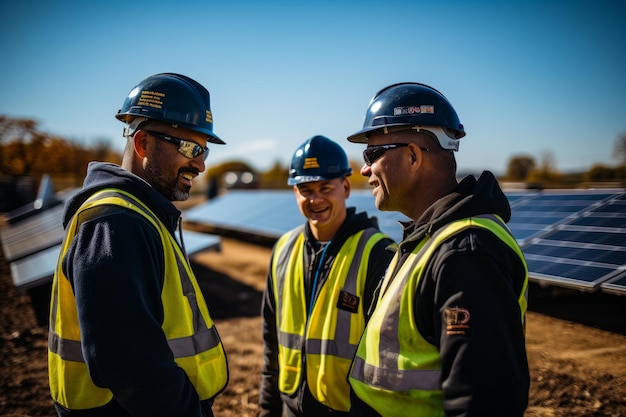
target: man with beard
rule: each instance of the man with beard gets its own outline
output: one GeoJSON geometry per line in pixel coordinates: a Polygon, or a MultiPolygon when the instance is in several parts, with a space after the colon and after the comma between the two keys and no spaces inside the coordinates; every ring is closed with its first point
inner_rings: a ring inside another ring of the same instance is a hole
{"type": "Polygon", "coordinates": [[[49,339],[49,378],[52,397],[59,416],[212,416],[211,406],[214,398],[227,384],[228,376],[226,359],[223,347],[186,256],[182,236],[180,212],[171,202],[187,200],[194,177],[204,171],[208,151],[207,142],[225,144],[214,132],[209,92],[197,82],[180,74],[164,73],[148,77],[131,90],[116,117],[127,124],[123,131],[127,141],[121,166],[92,161],[81,190],[67,202],[63,222],[66,233],[53,282],[49,339]]]}

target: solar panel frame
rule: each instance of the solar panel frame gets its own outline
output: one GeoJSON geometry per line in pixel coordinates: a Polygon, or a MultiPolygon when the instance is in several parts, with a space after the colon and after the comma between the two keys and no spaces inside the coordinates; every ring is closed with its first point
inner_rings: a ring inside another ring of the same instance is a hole
{"type": "Polygon", "coordinates": [[[606,282],[604,282],[600,285],[603,292],[624,296],[626,296],[626,270],[622,270],[621,273],[606,282]]]}

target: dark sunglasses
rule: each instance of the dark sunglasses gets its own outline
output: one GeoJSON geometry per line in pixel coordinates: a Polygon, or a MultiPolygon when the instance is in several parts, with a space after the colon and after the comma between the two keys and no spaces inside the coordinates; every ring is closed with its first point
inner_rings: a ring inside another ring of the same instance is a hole
{"type": "Polygon", "coordinates": [[[159,139],[173,143],[178,145],[178,152],[190,159],[192,159],[200,155],[203,155],[203,158],[206,162],[209,152],[209,147],[203,147],[195,142],[182,139],[166,135],[158,132],[150,131],[146,130],[146,133],[159,139]]]}
{"type": "MultiPolygon", "coordinates": [[[[396,148],[409,146],[409,143],[396,143],[390,144],[367,147],[363,152],[363,157],[366,165],[370,166],[378,159],[388,150],[396,148]]],[[[421,151],[422,150],[426,152],[430,149],[426,148],[420,147],[421,151]]]]}

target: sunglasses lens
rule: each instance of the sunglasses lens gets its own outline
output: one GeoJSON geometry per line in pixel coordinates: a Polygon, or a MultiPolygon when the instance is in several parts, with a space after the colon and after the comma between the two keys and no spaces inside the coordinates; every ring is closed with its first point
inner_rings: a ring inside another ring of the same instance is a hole
{"type": "MultiPolygon", "coordinates": [[[[397,148],[409,146],[409,143],[395,143],[391,144],[383,145],[368,147],[363,151],[363,155],[365,163],[370,167],[374,162],[385,154],[386,151],[397,148]]],[[[427,148],[421,148],[422,150],[427,151],[427,148]]]]}
{"type": "Polygon", "coordinates": [[[204,148],[197,144],[191,141],[181,140],[180,144],[178,149],[180,153],[187,157],[187,158],[192,159],[204,153],[203,158],[205,161],[208,156],[208,148],[204,148]]]}
{"type": "Polygon", "coordinates": [[[208,147],[203,147],[196,143],[195,142],[173,137],[168,136],[157,132],[149,131],[145,131],[149,134],[155,137],[178,145],[178,152],[190,159],[192,159],[202,154],[203,154],[203,159],[206,161],[209,151],[208,147]]]}
{"type": "Polygon", "coordinates": [[[209,153],[209,149],[208,147],[204,148],[199,145],[197,145],[197,146],[199,150],[197,154],[198,155],[202,154],[203,156],[203,160],[207,160],[209,153]]]}
{"type": "Polygon", "coordinates": [[[371,148],[366,148],[363,152],[363,154],[364,160],[367,165],[371,165],[375,160],[381,157],[384,153],[386,149],[385,148],[377,147],[369,147],[371,148]]]}
{"type": "Polygon", "coordinates": [[[181,141],[179,146],[179,150],[181,153],[189,158],[194,158],[197,151],[196,148],[196,144],[186,141],[181,141]]]}

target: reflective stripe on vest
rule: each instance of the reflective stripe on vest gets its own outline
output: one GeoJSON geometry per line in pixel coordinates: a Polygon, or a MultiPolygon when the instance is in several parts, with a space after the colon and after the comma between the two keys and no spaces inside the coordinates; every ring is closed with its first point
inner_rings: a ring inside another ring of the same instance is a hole
{"type": "Polygon", "coordinates": [[[177,363],[187,373],[201,400],[211,399],[226,386],[228,375],[225,355],[222,344],[192,270],[179,245],[160,220],[142,203],[126,192],[115,189],[107,189],[96,193],[85,202],[73,217],[66,232],[53,282],[49,338],[49,368],[51,393],[54,400],[68,409],[86,409],[98,407],[110,402],[113,396],[109,390],[97,387],[91,380],[82,354],[76,304],[71,284],[62,271],[62,261],[76,233],[80,213],[88,209],[106,206],[120,206],[140,214],[155,227],[161,237],[163,247],[166,272],[162,292],[164,315],[162,328],[177,363]]]}
{"type": "Polygon", "coordinates": [[[404,417],[407,409],[424,417],[444,417],[441,384],[441,369],[439,351],[419,333],[414,318],[414,295],[426,266],[441,243],[458,232],[471,227],[489,230],[517,254],[525,268],[525,281],[518,299],[523,324],[526,312],[528,272],[522,252],[505,224],[499,217],[492,215],[483,215],[456,221],[439,230],[431,237],[425,237],[415,248],[398,271],[394,274],[394,267],[399,261],[399,251],[394,258],[386,275],[376,308],[368,324],[358,348],[350,376],[350,383],[357,395],[379,413],[387,417],[399,416],[404,417]]]}
{"type": "Polygon", "coordinates": [[[365,324],[363,300],[363,294],[371,249],[385,236],[374,229],[366,229],[348,238],[337,254],[326,281],[322,287],[307,321],[304,284],[304,239],[303,228],[299,227],[284,235],[277,243],[272,266],[272,274],[276,312],[279,349],[279,390],[288,395],[296,393],[302,378],[303,350],[306,355],[308,387],[317,401],[335,410],[348,411],[350,406],[347,375],[365,324]],[[340,302],[355,309],[338,308],[340,302]]]}

